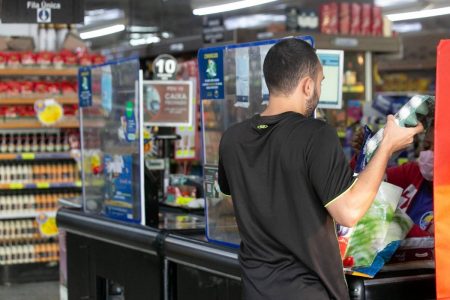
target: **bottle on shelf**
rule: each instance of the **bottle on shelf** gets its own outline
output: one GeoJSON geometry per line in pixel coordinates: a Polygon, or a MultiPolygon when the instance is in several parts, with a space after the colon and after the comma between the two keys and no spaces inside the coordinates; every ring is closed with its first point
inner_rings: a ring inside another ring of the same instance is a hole
{"type": "Polygon", "coordinates": [[[48,24],[47,31],[46,46],[46,50],[49,51],[56,51],[56,37],[55,26],[52,24],[48,24]]]}
{"type": "Polygon", "coordinates": [[[47,37],[47,32],[45,26],[45,24],[39,24],[39,37],[38,50],[42,52],[47,50],[47,41],[46,43],[47,37]]]}
{"type": "Polygon", "coordinates": [[[6,153],[8,150],[7,142],[7,138],[6,134],[3,134],[2,137],[2,139],[0,147],[0,152],[2,153],[6,153]]]}
{"type": "Polygon", "coordinates": [[[30,136],[31,135],[26,134],[25,137],[25,142],[23,146],[23,151],[27,153],[31,151],[30,136]]]}
{"type": "Polygon", "coordinates": [[[31,151],[33,152],[37,152],[39,149],[38,138],[36,132],[33,136],[33,139],[31,147],[31,151]]]}

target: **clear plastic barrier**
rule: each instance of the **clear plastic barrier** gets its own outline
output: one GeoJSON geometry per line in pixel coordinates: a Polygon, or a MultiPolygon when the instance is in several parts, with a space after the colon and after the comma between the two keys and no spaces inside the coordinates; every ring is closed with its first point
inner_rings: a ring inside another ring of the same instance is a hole
{"type": "Polygon", "coordinates": [[[83,204],[85,212],[100,214],[116,219],[132,222],[142,223],[145,218],[143,213],[142,172],[143,163],[142,140],[139,134],[140,130],[141,107],[139,92],[139,59],[129,59],[97,66],[91,68],[92,106],[80,108],[80,129],[82,153],[83,204]]]}

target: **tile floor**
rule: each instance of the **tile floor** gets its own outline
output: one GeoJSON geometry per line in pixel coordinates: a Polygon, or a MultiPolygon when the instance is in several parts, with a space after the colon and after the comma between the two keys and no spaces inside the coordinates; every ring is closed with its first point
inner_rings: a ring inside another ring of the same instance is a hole
{"type": "Polygon", "coordinates": [[[50,282],[27,283],[25,284],[16,284],[8,286],[0,286],[0,299],[17,300],[59,300],[59,281],[52,281],[50,282]]]}

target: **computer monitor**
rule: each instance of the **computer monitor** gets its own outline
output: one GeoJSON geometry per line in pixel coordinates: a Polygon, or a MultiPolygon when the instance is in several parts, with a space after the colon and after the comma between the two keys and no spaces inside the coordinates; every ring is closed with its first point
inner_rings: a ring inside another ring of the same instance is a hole
{"type": "Polygon", "coordinates": [[[344,53],[342,50],[317,50],[317,54],[320,60],[323,67],[323,71],[325,79],[322,81],[321,95],[318,106],[318,108],[333,109],[342,109],[342,97],[343,75],[344,53]]]}

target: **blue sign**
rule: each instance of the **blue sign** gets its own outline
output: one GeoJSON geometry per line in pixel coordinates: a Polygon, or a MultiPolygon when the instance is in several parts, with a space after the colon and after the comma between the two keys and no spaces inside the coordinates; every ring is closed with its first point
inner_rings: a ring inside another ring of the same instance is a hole
{"type": "Polygon", "coordinates": [[[88,67],[82,67],[84,68],[79,68],[78,75],[78,89],[79,103],[79,107],[88,107],[92,106],[92,94],[91,73],[91,69],[88,67]]]}
{"type": "Polygon", "coordinates": [[[200,87],[201,99],[208,99],[212,100],[219,99],[224,99],[224,86],[223,63],[223,48],[214,48],[210,49],[200,49],[198,58],[199,62],[199,67],[200,87]]]}
{"type": "Polygon", "coordinates": [[[105,170],[104,168],[105,178],[104,194],[105,200],[105,214],[112,218],[127,221],[139,221],[135,213],[135,206],[133,194],[133,172],[133,157],[130,155],[116,155],[104,154],[104,160],[105,170]]]}

